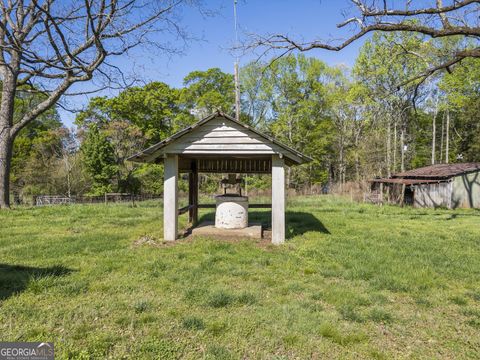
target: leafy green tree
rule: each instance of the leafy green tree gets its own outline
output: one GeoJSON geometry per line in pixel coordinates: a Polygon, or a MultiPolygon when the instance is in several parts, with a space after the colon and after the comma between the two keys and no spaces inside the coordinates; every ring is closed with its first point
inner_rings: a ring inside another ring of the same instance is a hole
{"type": "Polygon", "coordinates": [[[163,194],[163,170],[164,172],[163,164],[141,164],[133,167],[133,175],[138,181],[140,186],[139,190],[142,194],[159,195],[163,194]]]}
{"type": "MultiPolygon", "coordinates": [[[[50,194],[55,191],[56,179],[55,177],[56,171],[57,152],[62,148],[62,143],[66,130],[63,126],[55,109],[51,109],[30,123],[18,133],[13,146],[12,155],[10,184],[15,203],[25,199],[27,195],[50,194]]],[[[23,95],[15,100],[16,117],[20,117],[23,112],[27,110],[28,103],[35,102],[38,95],[23,95]]]]}
{"type": "Polygon", "coordinates": [[[452,73],[446,73],[443,77],[439,85],[444,92],[452,115],[452,127],[453,131],[452,144],[452,150],[451,154],[454,158],[458,156],[460,161],[480,162],[480,123],[479,119],[480,115],[480,60],[475,59],[464,60],[461,65],[457,66],[456,71],[452,73]]]}
{"type": "Polygon", "coordinates": [[[327,183],[329,176],[333,138],[333,125],[329,108],[330,100],[329,87],[336,82],[341,74],[341,69],[331,68],[319,60],[300,55],[284,57],[261,69],[255,64],[248,64],[246,70],[242,72],[242,88],[245,95],[242,104],[256,125],[263,130],[270,133],[284,143],[313,157],[315,161],[303,167],[288,169],[287,180],[289,186],[298,187],[318,183],[327,183]]]}
{"type": "Polygon", "coordinates": [[[76,119],[76,124],[83,127],[91,123],[95,123],[101,128],[105,125],[113,121],[128,121],[135,127],[141,131],[146,140],[146,146],[155,143],[193,122],[193,118],[186,109],[180,102],[180,91],[172,88],[166,84],[161,82],[153,82],[141,87],[133,87],[121,92],[118,96],[111,98],[101,97],[93,98],[89,103],[87,109],[79,114],[76,119]]]}
{"type": "MultiPolygon", "coordinates": [[[[92,129],[108,140],[113,152],[113,160],[116,170],[115,175],[111,174],[110,183],[110,188],[122,192],[136,193],[140,192],[158,194],[159,188],[162,184],[162,176],[158,174],[163,168],[150,164],[140,165],[125,161],[127,157],[144,148],[158,142],[192,123],[194,119],[186,105],[181,102],[181,91],[173,88],[161,82],[153,82],[141,87],[134,87],[121,92],[118,96],[110,98],[102,97],[93,98],[88,105],[87,109],[77,116],[76,122],[88,136],[92,129]],[[91,127],[92,123],[96,127],[91,127]]],[[[96,153],[92,153],[92,158],[96,153]]]]}
{"type": "Polygon", "coordinates": [[[368,92],[362,83],[352,81],[346,76],[347,72],[344,75],[340,76],[330,90],[331,100],[330,107],[334,129],[334,139],[333,152],[336,156],[332,170],[334,180],[338,182],[343,186],[347,180],[353,180],[360,181],[365,171],[365,158],[364,151],[367,149],[361,144],[368,130],[372,127],[371,117],[370,115],[373,105],[367,96],[368,92]]]}
{"type": "Polygon", "coordinates": [[[90,176],[92,180],[92,187],[90,192],[95,195],[100,195],[113,190],[112,178],[117,174],[117,166],[115,163],[114,152],[114,148],[105,134],[101,132],[96,124],[91,124],[87,133],[85,139],[82,143],[81,148],[84,164],[87,172],[90,176]]]}
{"type": "MultiPolygon", "coordinates": [[[[388,175],[399,170],[404,170],[415,154],[411,151],[414,136],[413,132],[415,121],[415,104],[422,101],[423,87],[420,83],[410,82],[399,88],[400,84],[404,83],[427,67],[426,63],[415,56],[411,56],[411,53],[421,53],[427,49],[423,36],[409,33],[376,33],[362,47],[353,69],[353,76],[356,82],[360,82],[367,92],[367,96],[377,105],[372,115],[385,142],[371,147],[372,151],[382,151],[385,155],[385,161],[381,173],[388,175]]],[[[376,154],[372,154],[371,158],[377,158],[376,154]]]]}
{"type": "Polygon", "coordinates": [[[43,194],[55,194],[58,185],[56,172],[59,159],[57,155],[62,147],[62,140],[64,136],[64,128],[59,128],[40,131],[32,138],[24,137],[21,135],[17,138],[18,142],[14,145],[15,154],[13,158],[12,186],[15,202],[17,202],[21,199],[25,202],[27,196],[43,194]]]}
{"type": "Polygon", "coordinates": [[[141,129],[127,121],[109,121],[101,131],[103,135],[107,138],[113,150],[113,156],[117,171],[116,176],[116,185],[117,191],[124,193],[139,193],[141,186],[141,182],[135,175],[135,165],[131,162],[125,160],[133,153],[142,150],[145,146],[147,139],[142,133],[141,129]]]}
{"type": "Polygon", "coordinates": [[[188,74],[184,79],[184,87],[181,98],[186,108],[194,112],[198,118],[202,118],[218,110],[222,111],[228,114],[233,114],[235,97],[234,90],[234,80],[233,75],[224,73],[218,68],[212,68],[205,71],[194,71],[188,74]]]}
{"type": "Polygon", "coordinates": [[[251,62],[240,69],[241,104],[242,115],[246,123],[259,129],[264,131],[268,129],[268,124],[273,94],[273,84],[265,74],[268,69],[266,69],[266,65],[259,62],[251,62]]]}

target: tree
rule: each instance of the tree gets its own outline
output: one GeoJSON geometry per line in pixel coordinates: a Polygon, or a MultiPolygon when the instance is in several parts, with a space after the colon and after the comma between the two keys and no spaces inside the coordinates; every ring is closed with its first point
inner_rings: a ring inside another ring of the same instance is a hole
{"type": "Polygon", "coordinates": [[[419,87],[414,83],[409,83],[397,90],[397,84],[404,82],[416,73],[423,70],[426,65],[415,58],[407,55],[411,52],[422,52],[423,37],[414,34],[394,33],[384,34],[376,33],[362,47],[353,69],[353,74],[356,81],[361,83],[368,93],[372,101],[377,104],[376,114],[377,126],[386,130],[384,136],[386,140],[384,146],[386,157],[385,161],[387,175],[398,170],[404,171],[407,158],[405,148],[411,140],[409,129],[411,125],[415,102],[423,101],[423,97],[419,95],[419,87]]]}
{"type": "MultiPolygon", "coordinates": [[[[18,134],[12,150],[11,173],[11,186],[16,202],[24,195],[36,194],[40,192],[46,193],[50,191],[54,181],[53,179],[55,160],[51,157],[55,157],[56,151],[62,148],[62,140],[64,136],[64,129],[58,115],[56,110],[53,108],[44,113],[21,130],[18,134]]],[[[15,118],[20,117],[31,104],[37,102],[41,101],[41,95],[37,94],[27,94],[23,93],[15,99],[15,110],[14,114],[15,118]]]]}
{"type": "MultiPolygon", "coordinates": [[[[347,179],[347,171],[349,161],[349,157],[353,157],[353,167],[355,175],[349,178],[360,182],[360,166],[361,162],[360,155],[360,144],[367,126],[371,123],[368,112],[372,109],[372,104],[368,97],[366,88],[359,82],[354,82],[345,76],[339,80],[331,90],[332,98],[331,104],[332,120],[335,130],[335,139],[333,148],[338,155],[337,172],[337,181],[339,181],[343,191],[343,186],[347,179]]],[[[364,157],[363,161],[367,160],[364,157]]]]}
{"type": "Polygon", "coordinates": [[[12,191],[16,202],[28,195],[49,194],[53,192],[56,187],[57,153],[62,150],[62,143],[65,136],[65,129],[61,124],[54,121],[48,122],[43,123],[45,124],[34,122],[21,131],[14,145],[12,163],[12,175],[11,179],[12,187],[12,191]]]}
{"type": "Polygon", "coordinates": [[[407,81],[423,80],[440,70],[446,69],[450,71],[453,66],[468,58],[480,58],[480,29],[478,25],[478,14],[480,10],[480,0],[456,0],[445,6],[442,0],[436,0],[435,5],[429,6],[427,2],[404,0],[402,5],[396,5],[401,2],[382,0],[351,0],[353,12],[343,22],[337,25],[338,28],[353,27],[355,33],[338,44],[320,40],[310,41],[298,41],[284,34],[273,34],[265,36],[255,36],[253,43],[249,47],[263,47],[280,50],[282,56],[292,51],[297,50],[303,52],[315,49],[324,49],[334,51],[339,51],[371,32],[403,32],[419,34],[435,38],[467,37],[473,41],[462,41],[457,48],[451,49],[450,53],[438,57],[436,63],[424,71],[415,75],[407,81]]]}
{"type": "Polygon", "coordinates": [[[264,131],[271,134],[287,145],[304,152],[314,158],[314,162],[304,167],[298,167],[287,170],[287,184],[292,187],[301,187],[308,185],[327,182],[329,170],[333,131],[333,126],[329,110],[331,98],[330,91],[341,74],[341,70],[337,68],[331,68],[318,59],[308,58],[302,55],[296,56],[292,55],[279,59],[269,66],[265,63],[262,71],[256,68],[258,64],[247,64],[247,71],[242,71],[242,87],[245,93],[242,104],[252,118],[251,121],[264,131]]]}
{"type": "Polygon", "coordinates": [[[241,103],[241,111],[244,117],[246,117],[246,122],[250,125],[265,131],[268,127],[268,116],[273,94],[273,88],[272,84],[269,80],[268,76],[265,76],[265,64],[258,62],[251,62],[240,69],[241,103]]]}
{"type": "Polygon", "coordinates": [[[218,68],[212,68],[205,71],[194,71],[188,74],[184,79],[184,88],[182,91],[182,101],[188,109],[193,111],[198,118],[202,118],[217,110],[223,111],[228,114],[232,114],[235,100],[234,85],[234,80],[233,75],[224,73],[218,68]]]}
{"type": "Polygon", "coordinates": [[[56,152],[56,156],[58,160],[56,168],[54,172],[58,180],[55,189],[54,194],[64,194],[70,198],[73,194],[82,194],[85,190],[85,186],[87,183],[85,173],[83,170],[81,159],[81,155],[78,150],[78,132],[74,129],[69,129],[62,127],[60,132],[62,135],[62,145],[56,152]]]}
{"type": "Polygon", "coordinates": [[[447,100],[449,105],[446,110],[450,111],[452,118],[452,156],[456,156],[463,161],[467,161],[476,162],[480,161],[480,124],[479,120],[480,116],[480,61],[473,59],[469,59],[461,64],[452,74],[446,74],[441,80],[439,86],[445,94],[447,100]]]}
{"type": "Polygon", "coordinates": [[[117,166],[115,162],[114,148],[113,147],[106,135],[100,132],[98,126],[95,124],[91,124],[85,139],[82,144],[81,149],[82,152],[84,165],[93,182],[91,192],[92,194],[99,195],[112,191],[112,180],[117,172],[117,166]]]}
{"type": "Polygon", "coordinates": [[[145,146],[147,137],[144,136],[140,128],[126,120],[117,120],[108,123],[103,130],[103,132],[108,140],[113,150],[113,156],[117,171],[116,175],[117,187],[117,191],[121,192],[136,193],[139,191],[140,184],[134,175],[135,165],[131,162],[127,162],[126,159],[131,155],[142,150],[145,146]]]}
{"type": "Polygon", "coordinates": [[[113,121],[127,121],[141,131],[142,135],[145,139],[145,145],[150,145],[158,142],[175,132],[191,124],[195,120],[186,108],[185,104],[181,103],[181,91],[173,88],[162,82],[152,82],[142,87],[132,87],[121,92],[116,96],[111,98],[101,97],[92,98],[85,110],[77,115],[75,122],[78,126],[87,128],[90,123],[95,123],[101,128],[103,128],[113,121]]]}
{"type": "Polygon", "coordinates": [[[175,89],[162,82],[152,82],[140,87],[134,87],[124,90],[114,97],[96,97],[91,99],[86,109],[78,114],[75,123],[87,134],[91,131],[91,125],[96,125],[96,129],[107,138],[113,149],[114,161],[117,171],[110,180],[110,184],[118,191],[134,193],[139,191],[157,194],[161,191],[163,166],[152,164],[146,164],[140,165],[124,161],[127,157],[139,151],[145,147],[156,143],[189,125],[194,122],[194,117],[190,113],[188,105],[182,102],[182,89],[175,89]]]}
{"type": "Polygon", "coordinates": [[[181,0],[167,0],[162,2],[151,0],[93,0],[71,1],[45,0],[5,1],[1,3],[0,34],[0,75],[3,82],[1,91],[0,114],[0,208],[10,208],[9,184],[13,142],[21,130],[54,105],[75,83],[89,81],[96,75],[102,77],[107,83],[121,77],[113,72],[118,68],[108,63],[107,59],[124,54],[133,48],[143,44],[148,44],[166,51],[174,50],[168,45],[167,32],[183,35],[174,16],[174,11],[185,2],[181,0]],[[40,101],[34,103],[18,118],[14,118],[15,100],[22,92],[39,93],[43,95],[40,101]],[[162,38],[159,33],[166,34],[162,38]]]}

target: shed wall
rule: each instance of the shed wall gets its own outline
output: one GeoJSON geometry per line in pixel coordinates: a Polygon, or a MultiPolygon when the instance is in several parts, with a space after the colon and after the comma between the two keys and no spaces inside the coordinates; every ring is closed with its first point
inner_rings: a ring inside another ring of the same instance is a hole
{"type": "Polygon", "coordinates": [[[432,208],[442,207],[451,208],[452,190],[452,182],[446,182],[442,183],[424,184],[419,185],[415,185],[414,192],[414,207],[434,207],[432,208]]]}
{"type": "Polygon", "coordinates": [[[453,181],[452,202],[452,208],[480,208],[480,171],[472,173],[456,176],[453,181]]]}

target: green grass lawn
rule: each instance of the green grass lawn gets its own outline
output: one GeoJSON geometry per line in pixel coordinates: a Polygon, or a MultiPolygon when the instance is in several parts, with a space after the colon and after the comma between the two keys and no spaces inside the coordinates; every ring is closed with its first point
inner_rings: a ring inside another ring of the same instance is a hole
{"type": "MultiPolygon", "coordinates": [[[[133,245],[144,236],[162,242],[162,211],[159,203],[151,202],[129,205],[83,205],[20,209],[0,213],[0,341],[54,341],[58,358],[209,359],[404,358],[480,358],[480,212],[473,210],[448,211],[363,205],[329,197],[298,197],[288,201],[287,227],[288,239],[284,246],[275,247],[248,241],[224,241],[212,239],[181,240],[171,245],[133,245]]],[[[268,221],[268,212],[254,212],[252,218],[268,221]]],[[[185,227],[185,215],[180,222],[185,227]]]]}

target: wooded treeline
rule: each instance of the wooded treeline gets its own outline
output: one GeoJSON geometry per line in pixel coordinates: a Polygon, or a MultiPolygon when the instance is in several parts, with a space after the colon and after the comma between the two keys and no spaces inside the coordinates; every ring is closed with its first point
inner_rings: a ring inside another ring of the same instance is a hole
{"type": "MultiPolygon", "coordinates": [[[[290,188],[302,189],[315,185],[340,184],[350,181],[360,181],[434,163],[480,161],[480,59],[465,59],[448,72],[438,72],[424,81],[412,79],[453,48],[468,46],[468,40],[462,37],[439,40],[426,39],[423,35],[407,33],[379,33],[373,35],[362,47],[353,67],[327,65],[317,58],[290,55],[273,61],[253,62],[241,68],[241,120],[277,138],[284,143],[312,157],[314,162],[287,171],[287,183],[290,188]]],[[[36,194],[102,194],[106,192],[120,192],[154,194],[162,193],[162,165],[138,164],[124,161],[128,156],[166,137],[218,109],[233,115],[235,97],[233,76],[216,69],[204,71],[195,71],[185,76],[183,88],[174,88],[162,82],[154,82],[141,87],[131,87],[112,98],[100,97],[92,98],[87,108],[76,116],[76,130],[64,128],[56,111],[52,110],[24,128],[14,142],[11,184],[11,190],[17,200],[36,194]]],[[[269,187],[269,180],[261,177],[250,177],[249,183],[258,188],[269,187]]],[[[202,184],[203,190],[213,190],[217,185],[215,177],[210,181],[204,178],[202,184]]],[[[21,112],[22,106],[16,106],[16,111],[21,112]]],[[[17,99],[20,105],[26,99],[17,99]]]]}

